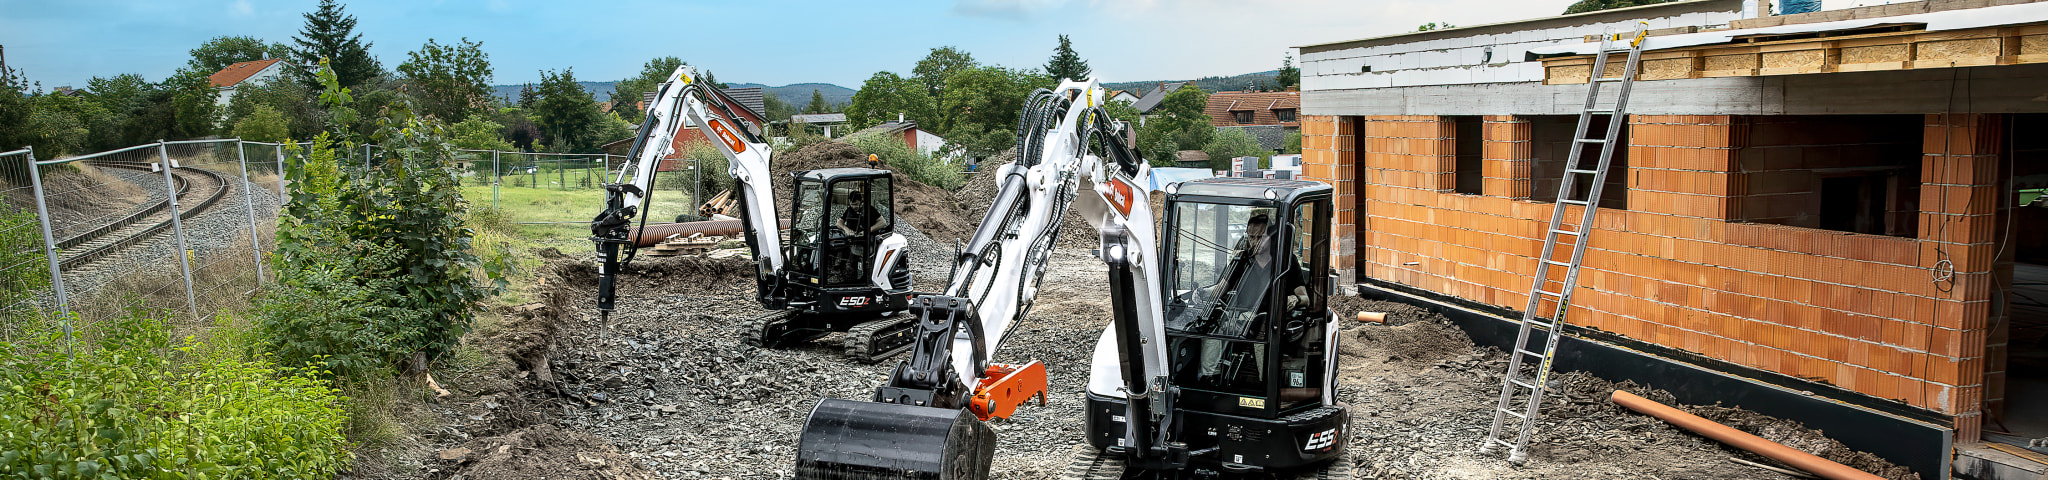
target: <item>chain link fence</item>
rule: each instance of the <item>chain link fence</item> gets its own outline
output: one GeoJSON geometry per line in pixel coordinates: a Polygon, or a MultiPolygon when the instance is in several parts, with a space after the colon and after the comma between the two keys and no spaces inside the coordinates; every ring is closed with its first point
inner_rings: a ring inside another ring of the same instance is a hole
{"type": "MultiPolygon", "coordinates": [[[[38,159],[30,149],[0,153],[0,250],[0,322],[0,335],[12,334],[19,320],[52,313],[75,314],[76,325],[66,324],[67,331],[99,324],[140,307],[200,320],[248,306],[253,293],[275,275],[265,270],[264,255],[271,248],[284,195],[283,173],[290,145],[225,139],[161,142],[60,159],[38,159]]],[[[489,205],[518,223],[565,227],[583,224],[604,205],[604,184],[620,180],[629,163],[625,157],[605,154],[558,154],[458,149],[455,167],[462,171],[465,195],[473,205],[489,205]]],[[[647,216],[656,223],[695,212],[696,198],[717,195],[697,187],[702,178],[691,160],[670,160],[657,167],[658,175],[647,216]]],[[[381,148],[368,144],[337,153],[344,164],[371,165],[381,160],[381,148]]],[[[725,175],[722,164],[707,165],[703,175],[725,175]]]]}

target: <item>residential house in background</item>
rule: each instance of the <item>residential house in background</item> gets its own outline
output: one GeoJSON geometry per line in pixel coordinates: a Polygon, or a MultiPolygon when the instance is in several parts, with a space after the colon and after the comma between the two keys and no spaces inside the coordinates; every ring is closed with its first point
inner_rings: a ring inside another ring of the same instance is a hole
{"type": "MultiPolygon", "coordinates": [[[[1597,36],[1648,25],[1647,39],[1611,165],[1566,319],[1575,329],[1565,345],[1612,345],[1669,368],[1638,383],[1674,392],[1683,403],[1736,406],[1805,423],[1848,445],[1912,468],[1924,478],[2040,478],[2044,465],[2015,466],[1981,442],[2048,437],[2048,303],[2048,216],[2048,209],[2023,202],[2048,184],[2048,49],[2048,4],[2025,0],[1930,0],[1772,17],[1764,0],[1688,0],[1644,6],[1300,46],[1305,176],[1336,187],[1332,266],[1370,291],[1392,291],[1487,314],[1512,337],[1534,281],[1542,249],[1591,75],[1620,77],[1623,57],[1593,66],[1597,36]]],[[[1626,373],[1621,361],[1590,368],[1626,373]]]]}
{"type": "Polygon", "coordinates": [[[844,140],[850,141],[861,137],[874,135],[893,136],[903,141],[905,145],[913,147],[919,152],[926,155],[938,155],[944,153],[947,143],[943,138],[922,128],[914,121],[906,120],[900,114],[898,119],[845,135],[844,140]]]}
{"type": "Polygon", "coordinates": [[[239,87],[246,85],[254,85],[258,82],[267,81],[282,74],[288,65],[277,59],[266,59],[232,64],[213,74],[208,77],[210,84],[219,90],[216,102],[222,108],[226,108],[231,102],[239,87]]]}
{"type": "Polygon", "coordinates": [[[1258,141],[1260,148],[1271,151],[1278,151],[1284,147],[1288,133],[1299,131],[1300,92],[1292,91],[1270,92],[1248,91],[1217,92],[1210,95],[1204,111],[1211,118],[1211,124],[1220,130],[1233,129],[1245,131],[1258,141]]]}
{"type": "Polygon", "coordinates": [[[1134,105],[1139,101],[1139,97],[1130,91],[1126,90],[1117,90],[1110,93],[1106,98],[1106,102],[1121,102],[1130,105],[1134,105]]]}
{"type": "Polygon", "coordinates": [[[1133,105],[1141,114],[1150,114],[1164,99],[1168,95],[1189,82],[1161,82],[1151,89],[1145,91],[1133,105]]]}
{"type": "Polygon", "coordinates": [[[825,114],[804,114],[792,115],[789,121],[793,127],[799,124],[820,126],[823,130],[823,135],[827,138],[833,138],[834,127],[847,123],[846,115],[842,113],[827,113],[825,114]]]}

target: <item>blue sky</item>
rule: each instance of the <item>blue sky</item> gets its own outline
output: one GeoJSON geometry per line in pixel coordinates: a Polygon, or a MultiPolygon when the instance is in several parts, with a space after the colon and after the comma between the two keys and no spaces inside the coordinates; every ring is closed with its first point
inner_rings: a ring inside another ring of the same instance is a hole
{"type": "MultiPolygon", "coordinates": [[[[497,85],[536,81],[540,70],[573,67],[579,80],[608,81],[634,75],[648,58],[671,55],[715,72],[721,81],[775,84],[826,82],[854,88],[878,70],[904,74],[933,47],[955,45],[982,61],[1017,68],[1042,66],[1061,34],[1071,35],[1077,49],[1103,81],[1163,80],[1276,69],[1290,46],[1398,33],[1432,21],[1471,25],[1558,14],[1572,0],[918,0],[872,2],[699,0],[691,1],[355,0],[344,4],[359,20],[358,29],[388,70],[431,37],[445,43],[464,37],[482,42],[494,65],[497,85]]],[[[247,35],[288,44],[318,0],[0,0],[0,40],[7,62],[47,88],[84,85],[89,78],[136,72],[153,81],[163,78],[187,61],[189,50],[215,36],[247,35]]],[[[1829,9],[1889,0],[1827,0],[1829,9]]]]}

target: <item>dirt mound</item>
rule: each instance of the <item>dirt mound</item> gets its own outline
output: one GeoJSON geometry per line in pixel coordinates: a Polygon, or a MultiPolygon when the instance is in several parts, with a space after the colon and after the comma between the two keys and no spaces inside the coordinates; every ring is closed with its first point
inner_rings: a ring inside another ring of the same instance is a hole
{"type": "MultiPolygon", "coordinates": [[[[623,267],[617,280],[620,284],[630,283],[651,288],[664,293],[698,295],[702,294],[725,293],[734,288],[750,290],[754,288],[753,277],[754,263],[738,258],[714,258],[690,256],[656,257],[642,255],[623,267]]],[[[549,281],[558,281],[566,285],[556,291],[580,292],[566,295],[565,301],[587,301],[594,294],[598,281],[598,267],[595,262],[586,260],[561,259],[549,261],[549,268],[555,277],[549,281]]]]}
{"type": "Polygon", "coordinates": [[[662,478],[623,455],[610,443],[587,433],[571,430],[559,430],[550,425],[538,425],[501,436],[476,439],[455,448],[442,451],[435,457],[446,467],[427,476],[433,480],[456,479],[494,479],[511,480],[570,479],[612,480],[657,479],[662,478]]]}
{"type": "Polygon", "coordinates": [[[1746,410],[1716,406],[1686,407],[1689,412],[1765,439],[1780,443],[1868,473],[1895,480],[1919,479],[1910,469],[1892,464],[1872,454],[1851,450],[1838,441],[1823,436],[1820,431],[1805,428],[1800,422],[1767,416],[1746,410]]]}
{"type": "MultiPolygon", "coordinates": [[[[979,215],[970,215],[964,211],[952,192],[914,180],[885,164],[884,169],[891,170],[896,198],[894,199],[899,220],[910,224],[928,236],[941,242],[963,239],[979,219],[979,215]]],[[[855,146],[837,141],[823,141],[788,152],[777,152],[771,163],[772,183],[778,204],[785,210],[779,214],[784,218],[790,218],[791,172],[830,168],[868,168],[867,154],[855,146]]]]}

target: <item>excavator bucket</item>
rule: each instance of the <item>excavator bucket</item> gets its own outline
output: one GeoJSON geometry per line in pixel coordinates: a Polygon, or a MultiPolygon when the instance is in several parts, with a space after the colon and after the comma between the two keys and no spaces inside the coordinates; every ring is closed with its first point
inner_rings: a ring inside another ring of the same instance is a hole
{"type": "Polygon", "coordinates": [[[979,480],[987,478],[995,445],[995,433],[966,409],[950,409],[875,402],[863,402],[827,398],[815,406],[802,431],[797,455],[796,478],[816,480],[871,480],[894,479],[938,480],[979,480]]]}

